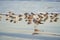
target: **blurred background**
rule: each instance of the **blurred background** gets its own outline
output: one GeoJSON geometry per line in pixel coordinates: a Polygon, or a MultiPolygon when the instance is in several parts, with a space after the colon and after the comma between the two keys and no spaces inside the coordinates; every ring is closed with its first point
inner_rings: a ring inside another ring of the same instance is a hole
{"type": "MultiPolygon", "coordinates": [[[[53,12],[60,13],[60,1],[58,0],[0,0],[0,14],[6,14],[10,11],[11,11],[16,14],[24,14],[26,12],[31,13],[32,12],[36,14],[42,12],[46,12],[50,13],[53,12]]],[[[32,37],[32,35],[27,33],[29,32],[32,31],[33,33],[34,25],[34,24],[27,25],[27,23],[23,20],[19,22],[15,23],[10,23],[10,22],[5,20],[6,17],[4,16],[2,16],[2,20],[0,22],[0,40],[33,40],[31,39],[32,37]],[[26,39],[25,37],[26,35],[26,39]],[[11,34],[10,35],[10,33],[11,33],[11,34]],[[27,32],[27,31],[28,31],[28,32],[27,32]]],[[[37,28],[44,32],[52,32],[60,34],[60,15],[59,13],[59,18],[57,22],[50,23],[49,21],[48,21],[43,24],[38,25],[37,28]]],[[[36,40],[60,40],[60,37],[52,37],[44,36],[40,35],[42,36],[37,36],[36,38],[36,35],[33,39],[36,40]]]]}

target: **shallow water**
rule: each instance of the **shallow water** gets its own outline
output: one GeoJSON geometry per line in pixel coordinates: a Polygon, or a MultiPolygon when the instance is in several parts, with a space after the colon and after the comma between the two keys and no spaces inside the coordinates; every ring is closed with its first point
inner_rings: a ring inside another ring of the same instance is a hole
{"type": "Polygon", "coordinates": [[[15,40],[20,40],[18,39],[27,40],[60,40],[60,37],[54,36],[42,35],[35,35],[27,34],[21,33],[23,34],[19,33],[6,33],[0,32],[0,40],[9,40],[7,39],[12,40],[12,39],[15,40]]]}

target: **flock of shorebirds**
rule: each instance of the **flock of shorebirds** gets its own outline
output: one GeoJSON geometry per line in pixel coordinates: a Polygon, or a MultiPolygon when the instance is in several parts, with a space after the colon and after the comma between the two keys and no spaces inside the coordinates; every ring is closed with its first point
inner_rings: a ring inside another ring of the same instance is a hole
{"type": "Polygon", "coordinates": [[[19,22],[20,21],[21,21],[23,16],[24,16],[24,18],[27,23],[27,24],[31,24],[32,22],[32,21],[36,24],[43,24],[42,21],[45,22],[50,16],[50,22],[54,22],[52,21],[56,22],[58,22],[56,21],[60,18],[56,17],[59,15],[56,13],[50,13],[52,15],[48,16],[49,13],[45,13],[46,14],[43,13],[35,14],[31,12],[31,14],[27,13],[24,13],[24,15],[19,14],[19,15],[16,16],[16,14],[11,12],[8,12],[9,14],[0,14],[0,20],[1,22],[2,15],[5,15],[6,17],[6,21],[9,20],[10,20],[10,22],[12,22],[16,23],[17,22],[16,19],[17,17],[19,22]],[[10,18],[11,19],[9,19],[9,18],[10,18]],[[14,19],[15,19],[15,20],[14,21],[14,19]]]}
{"type": "MultiPolygon", "coordinates": [[[[50,17],[50,22],[57,22],[57,21],[59,18],[58,18],[58,13],[50,13],[50,16],[48,15],[49,13],[46,12],[46,13],[39,13],[39,14],[35,14],[32,12],[30,14],[29,13],[24,13],[24,15],[20,14],[19,15],[16,15],[15,13],[12,12],[8,12],[8,14],[0,14],[0,22],[2,18],[2,15],[5,15],[6,16],[6,21],[8,21],[9,20],[10,22],[16,23],[17,21],[21,21],[23,19],[23,16],[26,22],[27,22],[27,24],[32,24],[32,21],[34,24],[38,25],[38,24],[44,24],[43,22],[45,22],[46,20],[48,20],[49,17],[50,17]],[[44,21],[42,22],[42,21],[44,21]]],[[[34,30],[34,33],[33,34],[38,34],[38,32],[41,30],[36,29],[36,25],[34,30]]]]}

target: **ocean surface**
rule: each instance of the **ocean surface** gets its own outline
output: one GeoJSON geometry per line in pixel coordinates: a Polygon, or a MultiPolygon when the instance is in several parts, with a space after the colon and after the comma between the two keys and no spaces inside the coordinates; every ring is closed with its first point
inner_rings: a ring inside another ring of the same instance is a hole
{"type": "Polygon", "coordinates": [[[21,33],[23,34],[19,33],[6,33],[0,32],[0,40],[60,40],[60,37],[54,36],[42,35],[35,35],[27,34],[21,33]]]}

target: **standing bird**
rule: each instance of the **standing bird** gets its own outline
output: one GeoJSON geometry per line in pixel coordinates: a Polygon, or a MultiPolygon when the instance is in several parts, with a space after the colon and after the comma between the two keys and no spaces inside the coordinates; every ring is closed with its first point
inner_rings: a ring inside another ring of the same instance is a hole
{"type": "Polygon", "coordinates": [[[27,18],[29,14],[28,13],[24,13],[25,18],[23,19],[27,19],[27,18]]]}
{"type": "Polygon", "coordinates": [[[9,20],[9,16],[10,15],[6,14],[6,21],[9,20]]]}
{"type": "Polygon", "coordinates": [[[48,18],[48,13],[44,14],[45,19],[44,17],[44,23],[48,18]]]}
{"type": "Polygon", "coordinates": [[[23,14],[22,16],[21,14],[17,16],[19,17],[18,21],[21,21],[22,19],[23,14]]]}
{"type": "Polygon", "coordinates": [[[27,18],[28,24],[31,24],[32,22],[33,16],[29,14],[27,18]]]}

